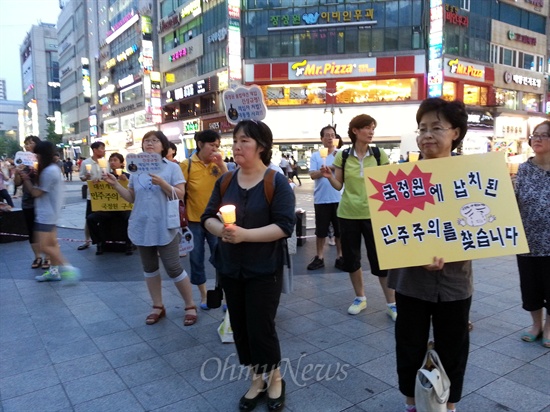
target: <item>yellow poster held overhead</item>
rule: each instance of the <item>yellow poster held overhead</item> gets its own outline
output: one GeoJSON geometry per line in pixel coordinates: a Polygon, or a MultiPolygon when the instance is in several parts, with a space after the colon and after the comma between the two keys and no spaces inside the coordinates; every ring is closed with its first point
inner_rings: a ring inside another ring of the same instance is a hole
{"type": "Polygon", "coordinates": [[[528,247],[516,200],[503,153],[495,152],[477,155],[457,156],[388,166],[372,167],[365,170],[365,180],[378,258],[382,269],[417,266],[432,263],[434,257],[441,257],[448,262],[500,256],[528,252],[528,247]]]}
{"type": "MultiPolygon", "coordinates": [[[[104,181],[92,182],[94,181],[88,181],[88,188],[90,192],[92,211],[96,212],[99,211],[123,211],[132,210],[134,204],[127,202],[121,197],[117,191],[104,181]]],[[[127,187],[128,185],[128,180],[120,181],[122,186],[127,187]]]]}

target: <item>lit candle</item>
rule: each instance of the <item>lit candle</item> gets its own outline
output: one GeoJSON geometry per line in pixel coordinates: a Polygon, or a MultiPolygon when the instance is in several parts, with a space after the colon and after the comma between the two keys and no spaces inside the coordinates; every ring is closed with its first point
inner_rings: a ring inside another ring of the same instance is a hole
{"type": "Polygon", "coordinates": [[[122,174],[122,168],[118,168],[116,170],[115,168],[115,173],[118,177],[119,176],[122,174]]]}
{"type": "Polygon", "coordinates": [[[38,168],[38,163],[39,162],[35,161],[33,163],[33,168],[36,169],[38,168]]]}
{"type": "Polygon", "coordinates": [[[323,160],[323,166],[325,166],[325,160],[328,154],[328,148],[324,147],[323,147],[319,149],[320,156],[323,160]]]}
{"type": "Polygon", "coordinates": [[[233,205],[225,205],[220,208],[220,212],[222,216],[223,222],[226,226],[227,225],[235,224],[236,220],[236,207],[233,205]]]}
{"type": "Polygon", "coordinates": [[[333,146],[336,148],[338,148],[339,144],[339,140],[340,139],[337,138],[333,139],[333,146]]]}
{"type": "Polygon", "coordinates": [[[92,165],[91,164],[87,164],[85,165],[86,169],[86,172],[89,173],[91,172],[92,165]]]}
{"type": "Polygon", "coordinates": [[[102,169],[106,169],[107,167],[107,159],[103,158],[99,158],[97,162],[100,168],[102,169]]]}

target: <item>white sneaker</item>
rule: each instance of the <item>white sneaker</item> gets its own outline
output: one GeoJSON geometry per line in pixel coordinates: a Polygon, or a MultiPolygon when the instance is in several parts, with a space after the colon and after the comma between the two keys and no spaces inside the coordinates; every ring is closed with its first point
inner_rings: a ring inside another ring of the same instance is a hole
{"type": "Polygon", "coordinates": [[[395,322],[397,317],[397,308],[395,304],[390,304],[392,305],[387,305],[386,312],[391,319],[395,322]]]}
{"type": "Polygon", "coordinates": [[[59,281],[61,280],[61,276],[57,273],[51,273],[51,271],[47,271],[43,274],[35,277],[35,280],[39,282],[54,281],[59,281]]]}
{"type": "Polygon", "coordinates": [[[353,315],[359,314],[359,313],[367,308],[367,303],[366,299],[362,300],[358,298],[356,298],[348,309],[348,314],[353,315]]]}
{"type": "Polygon", "coordinates": [[[328,243],[330,246],[334,246],[336,245],[334,237],[329,237],[328,239],[328,243]]]}

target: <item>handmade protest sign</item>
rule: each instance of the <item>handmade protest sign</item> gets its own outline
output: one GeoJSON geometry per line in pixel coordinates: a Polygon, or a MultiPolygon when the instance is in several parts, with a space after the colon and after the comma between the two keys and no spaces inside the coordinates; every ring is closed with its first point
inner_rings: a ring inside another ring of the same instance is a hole
{"type": "Polygon", "coordinates": [[[14,160],[14,162],[16,166],[23,165],[31,167],[36,167],[35,162],[36,164],[37,160],[35,153],[31,152],[17,151],[14,160]]]}
{"type": "MultiPolygon", "coordinates": [[[[104,181],[87,181],[91,199],[92,211],[121,211],[132,210],[133,204],[124,200],[114,188],[104,181]]],[[[126,188],[128,185],[128,180],[120,181],[120,184],[126,188]]]]}
{"type": "Polygon", "coordinates": [[[475,155],[459,156],[386,166],[365,168],[365,180],[377,252],[381,268],[386,269],[430,264],[435,256],[444,258],[446,262],[501,256],[528,252],[528,246],[503,153],[494,152],[475,155]]]}
{"type": "Polygon", "coordinates": [[[249,87],[240,86],[235,90],[226,90],[223,94],[223,99],[226,117],[229,123],[236,124],[240,121],[245,120],[262,120],[266,117],[267,109],[264,100],[262,91],[259,86],[253,85],[249,87]]]}

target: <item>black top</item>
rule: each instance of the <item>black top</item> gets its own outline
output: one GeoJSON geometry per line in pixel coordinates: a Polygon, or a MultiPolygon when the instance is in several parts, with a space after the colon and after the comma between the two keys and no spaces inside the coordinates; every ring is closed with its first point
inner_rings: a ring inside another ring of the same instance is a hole
{"type": "MultiPolygon", "coordinates": [[[[295,199],[294,194],[285,177],[277,172],[275,176],[274,195],[270,206],[264,194],[264,180],[260,181],[257,185],[249,189],[242,189],[238,183],[238,170],[230,183],[222,199],[220,195],[220,187],[221,177],[217,180],[209,202],[201,218],[202,227],[208,218],[216,218],[220,207],[231,203],[236,206],[236,224],[241,227],[249,229],[263,227],[273,223],[280,227],[288,237],[292,234],[295,223],[295,199]]],[[[213,264],[222,276],[234,278],[242,277],[247,278],[271,275],[281,270],[284,263],[284,238],[273,242],[245,242],[238,244],[232,244],[219,241],[213,255],[213,264]]]]}

